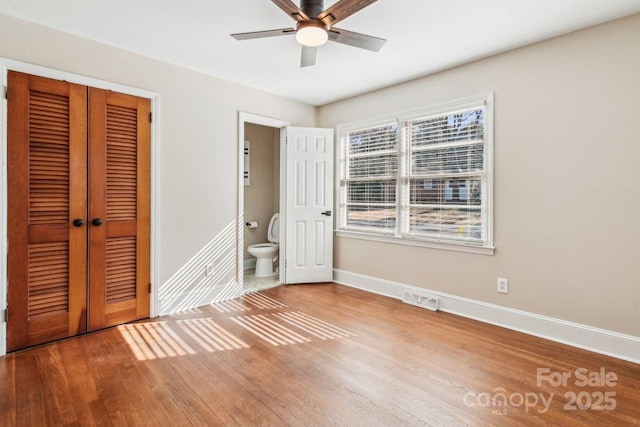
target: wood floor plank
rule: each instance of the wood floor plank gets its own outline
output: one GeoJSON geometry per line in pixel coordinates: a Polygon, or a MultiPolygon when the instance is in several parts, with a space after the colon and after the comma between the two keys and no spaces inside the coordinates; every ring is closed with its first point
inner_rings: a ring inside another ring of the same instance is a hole
{"type": "Polygon", "coordinates": [[[65,344],[64,351],[60,353],[67,377],[70,395],[79,420],[108,419],[107,412],[102,401],[99,398],[99,394],[92,375],[90,365],[91,359],[86,356],[82,344],[85,339],[81,338],[68,340],[65,344]]]}
{"type": "Polygon", "coordinates": [[[0,425],[16,425],[16,414],[17,404],[16,399],[15,368],[15,358],[9,357],[5,357],[0,362],[0,425]]]}
{"type": "Polygon", "coordinates": [[[58,346],[48,346],[38,348],[36,362],[42,382],[42,390],[45,402],[49,408],[45,413],[47,420],[47,425],[53,425],[57,424],[68,425],[79,425],[72,394],[67,378],[67,376],[60,352],[58,346]]]}
{"type": "Polygon", "coordinates": [[[35,349],[22,357],[16,358],[15,363],[15,386],[16,404],[14,417],[16,420],[16,425],[46,425],[46,416],[50,409],[43,394],[43,383],[49,380],[40,376],[37,365],[37,353],[42,349],[35,349]]]}
{"type": "Polygon", "coordinates": [[[640,365],[623,361],[445,313],[428,311],[399,301],[334,284],[281,286],[230,302],[114,328],[10,354],[0,360],[0,426],[93,425],[117,425],[326,426],[466,425],[479,426],[582,425],[589,426],[640,425],[640,365]],[[576,368],[598,373],[602,368],[619,376],[616,386],[576,386],[576,368]],[[598,394],[614,393],[615,410],[599,408],[566,410],[572,393],[594,400],[598,394]],[[503,405],[482,405],[486,396],[491,404],[499,393],[512,397],[552,396],[548,409],[539,402],[529,407],[516,401],[503,405]],[[572,376],[566,385],[538,384],[537,369],[572,376]]]}

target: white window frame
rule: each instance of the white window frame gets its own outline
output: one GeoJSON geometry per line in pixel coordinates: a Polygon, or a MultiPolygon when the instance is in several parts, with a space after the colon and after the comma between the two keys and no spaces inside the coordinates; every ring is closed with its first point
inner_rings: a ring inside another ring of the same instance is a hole
{"type": "Polygon", "coordinates": [[[493,93],[489,92],[427,106],[418,109],[391,114],[361,121],[337,125],[337,143],[341,144],[345,133],[396,122],[398,127],[398,188],[396,194],[396,225],[395,232],[368,230],[357,230],[342,227],[343,219],[343,213],[340,206],[342,197],[340,187],[344,172],[342,155],[343,151],[341,146],[336,151],[336,164],[341,166],[336,169],[336,201],[336,236],[341,237],[353,238],[390,243],[488,255],[493,255],[495,250],[493,242],[493,131],[494,111],[493,93]],[[402,131],[405,122],[433,115],[443,114],[483,104],[485,109],[484,176],[485,221],[484,225],[485,239],[485,244],[481,246],[463,242],[446,241],[428,237],[402,233],[403,226],[407,219],[408,213],[404,215],[403,192],[408,191],[408,187],[402,183],[405,177],[407,168],[406,149],[402,131]]]}

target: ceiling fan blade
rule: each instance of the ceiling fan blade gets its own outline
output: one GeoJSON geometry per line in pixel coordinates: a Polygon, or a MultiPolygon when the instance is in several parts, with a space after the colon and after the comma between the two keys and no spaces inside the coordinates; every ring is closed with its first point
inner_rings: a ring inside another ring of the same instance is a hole
{"type": "Polygon", "coordinates": [[[336,3],[321,13],[318,17],[325,25],[332,26],[373,3],[378,0],[341,0],[336,3]]]}
{"type": "Polygon", "coordinates": [[[384,39],[336,28],[331,28],[328,32],[329,40],[339,43],[376,52],[378,52],[387,41],[384,39]]]}
{"type": "Polygon", "coordinates": [[[308,21],[309,17],[297,6],[290,0],[271,0],[275,4],[291,17],[298,22],[308,21]]]}
{"type": "Polygon", "coordinates": [[[300,67],[306,67],[315,65],[316,63],[317,47],[312,47],[302,46],[301,60],[300,67]]]}
{"type": "Polygon", "coordinates": [[[283,29],[279,29],[263,31],[251,32],[231,34],[231,36],[237,40],[245,40],[263,38],[279,36],[288,35],[292,35],[296,33],[296,30],[292,28],[285,28],[283,29]]]}

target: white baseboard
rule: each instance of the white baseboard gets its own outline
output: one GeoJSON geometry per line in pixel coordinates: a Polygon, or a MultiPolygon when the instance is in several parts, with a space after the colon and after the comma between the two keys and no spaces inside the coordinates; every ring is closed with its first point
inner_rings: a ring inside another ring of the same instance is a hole
{"type": "Polygon", "coordinates": [[[243,269],[245,270],[255,268],[256,266],[257,259],[256,258],[252,258],[250,259],[244,259],[243,264],[243,269]]]}
{"type": "Polygon", "coordinates": [[[640,337],[632,336],[559,319],[448,294],[337,269],[334,269],[334,282],[378,294],[402,300],[404,290],[426,292],[439,296],[440,300],[440,310],[446,312],[558,342],[605,355],[640,364],[640,337]]]}

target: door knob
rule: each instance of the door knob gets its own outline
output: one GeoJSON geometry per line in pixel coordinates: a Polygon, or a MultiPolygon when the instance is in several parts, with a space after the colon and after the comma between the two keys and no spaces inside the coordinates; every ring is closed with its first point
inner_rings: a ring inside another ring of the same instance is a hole
{"type": "Polygon", "coordinates": [[[322,212],[321,215],[330,216],[332,215],[332,212],[330,211],[324,211],[326,212],[322,212]]]}
{"type": "Polygon", "coordinates": [[[96,218],[92,220],[92,225],[97,226],[99,226],[103,224],[103,220],[100,218],[96,218]]]}
{"type": "Polygon", "coordinates": [[[78,218],[79,219],[75,219],[72,224],[76,227],[82,227],[85,223],[86,222],[82,219],[78,218]]]}

